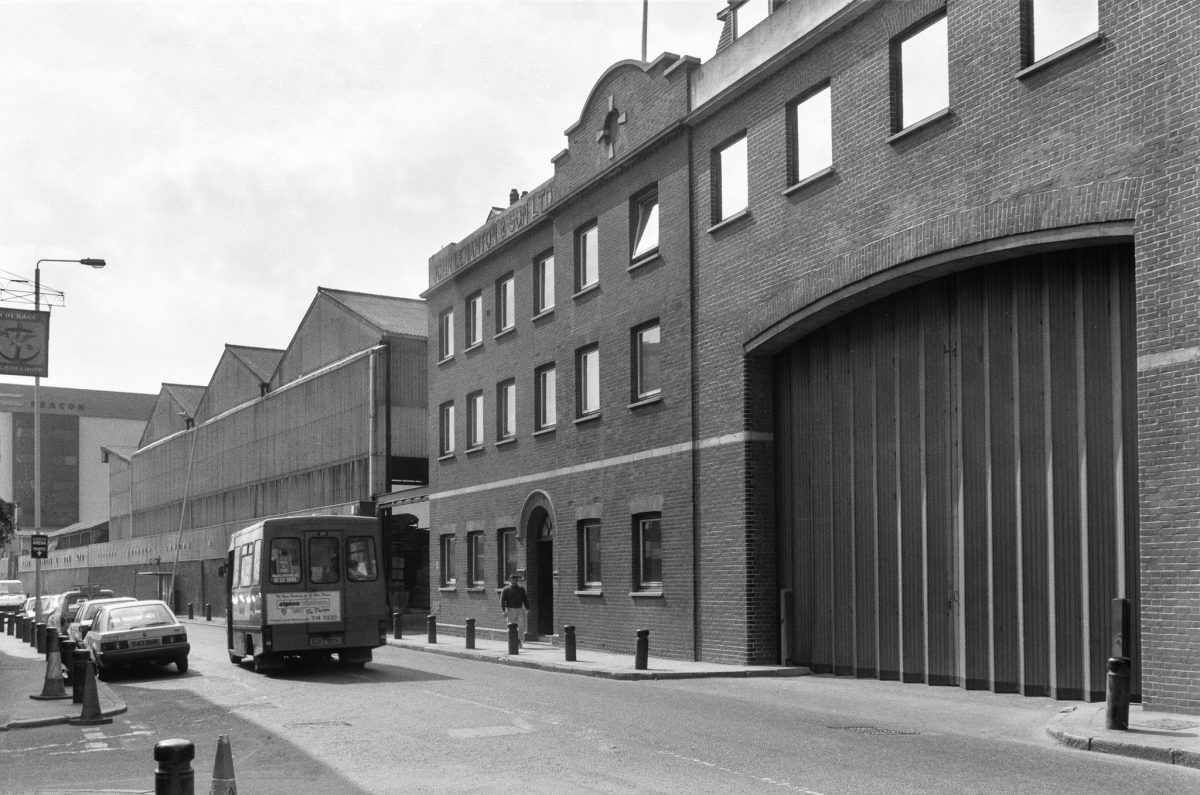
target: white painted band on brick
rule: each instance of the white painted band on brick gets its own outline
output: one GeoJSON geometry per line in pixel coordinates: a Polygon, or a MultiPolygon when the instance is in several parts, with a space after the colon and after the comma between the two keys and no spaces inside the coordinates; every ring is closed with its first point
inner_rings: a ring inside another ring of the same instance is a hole
{"type": "Polygon", "coordinates": [[[1138,358],[1137,368],[1139,372],[1147,371],[1200,360],[1200,347],[1190,347],[1159,353],[1143,355],[1138,358]]]}
{"type": "Polygon", "coordinates": [[[550,478],[568,476],[610,467],[621,466],[653,459],[730,445],[743,444],[749,442],[773,441],[773,434],[769,432],[748,432],[744,431],[701,440],[697,442],[684,442],[629,454],[541,472],[430,494],[429,501],[444,499],[501,488],[543,481],[550,478]]]}

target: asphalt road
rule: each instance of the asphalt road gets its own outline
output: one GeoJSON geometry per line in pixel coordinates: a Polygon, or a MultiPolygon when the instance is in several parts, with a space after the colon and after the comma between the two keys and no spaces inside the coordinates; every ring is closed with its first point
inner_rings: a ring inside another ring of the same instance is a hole
{"type": "Polygon", "coordinates": [[[208,792],[218,735],[229,734],[240,793],[568,792],[813,793],[1194,793],[1200,791],[1200,771],[1069,750],[1053,744],[1043,729],[1058,705],[1045,700],[869,681],[818,677],[631,682],[583,677],[463,660],[388,647],[376,651],[376,660],[361,671],[343,671],[335,664],[291,668],[281,676],[265,677],[227,661],[222,628],[215,624],[188,627],[194,647],[190,672],[180,677],[171,668],[119,676],[110,683],[129,706],[111,725],[86,728],[59,726],[0,733],[0,787],[4,793],[153,792],[153,745],[162,739],[182,737],[197,743],[195,792],[208,792]]]}

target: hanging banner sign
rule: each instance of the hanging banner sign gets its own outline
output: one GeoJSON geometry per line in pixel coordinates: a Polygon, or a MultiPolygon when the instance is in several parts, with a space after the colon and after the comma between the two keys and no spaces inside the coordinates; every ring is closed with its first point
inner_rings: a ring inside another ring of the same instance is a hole
{"type": "Polygon", "coordinates": [[[48,377],[48,331],[50,312],[0,308],[0,375],[12,375],[42,377],[48,377]]]}

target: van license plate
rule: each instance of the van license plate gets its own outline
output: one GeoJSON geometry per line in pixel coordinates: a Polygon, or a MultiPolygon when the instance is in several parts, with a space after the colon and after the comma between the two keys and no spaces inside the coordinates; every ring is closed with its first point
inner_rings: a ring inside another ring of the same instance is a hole
{"type": "Polygon", "coordinates": [[[330,635],[328,636],[310,636],[309,641],[311,647],[334,646],[341,646],[343,640],[341,636],[337,635],[330,635]]]}

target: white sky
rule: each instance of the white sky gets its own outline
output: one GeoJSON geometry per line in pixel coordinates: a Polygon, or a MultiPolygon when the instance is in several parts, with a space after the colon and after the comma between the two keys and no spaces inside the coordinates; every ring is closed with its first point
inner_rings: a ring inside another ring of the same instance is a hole
{"type": "MultiPolygon", "coordinates": [[[[48,262],[40,268],[44,288],[65,292],[65,306],[52,309],[48,385],[156,393],[163,382],[206,385],[226,343],[285,348],[319,286],[408,297],[426,289],[428,256],[481,226],[491,205],[506,205],[510,187],[527,190],[552,176],[551,158],[567,145],[562,132],[577,120],[589,90],[610,64],[641,55],[641,0],[79,0],[0,0],[0,286],[32,277],[39,258],[106,258],[105,270],[48,262]]],[[[715,50],[724,0],[650,0],[649,55],[669,51],[709,59],[715,50]]],[[[6,376],[3,381],[32,384],[32,378],[6,376]]]]}

